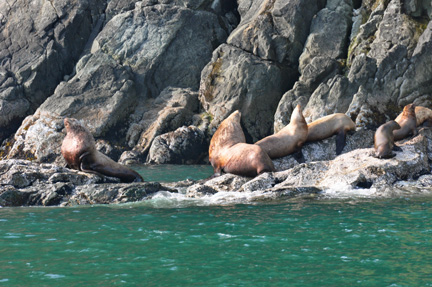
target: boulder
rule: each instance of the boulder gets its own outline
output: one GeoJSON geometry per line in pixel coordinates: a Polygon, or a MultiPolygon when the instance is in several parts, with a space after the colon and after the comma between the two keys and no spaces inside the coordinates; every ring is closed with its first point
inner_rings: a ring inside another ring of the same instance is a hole
{"type": "Polygon", "coordinates": [[[183,126],[174,131],[156,137],[153,142],[150,148],[147,163],[154,164],[196,164],[201,162],[208,152],[208,145],[203,132],[196,127],[192,126],[187,127],[183,126]]]}
{"type": "Polygon", "coordinates": [[[186,124],[192,124],[194,114],[199,112],[199,108],[198,93],[189,89],[169,88],[164,90],[159,97],[148,103],[148,106],[143,111],[143,115],[141,121],[131,126],[127,134],[128,145],[134,148],[135,153],[140,157],[145,158],[149,150],[154,139],[160,135],[177,129],[186,124]]]}
{"type": "Polygon", "coordinates": [[[142,183],[122,184],[98,184],[84,185],[76,187],[75,193],[63,203],[63,206],[89,204],[101,204],[122,203],[140,201],[149,195],[161,190],[161,185],[156,182],[146,182],[142,183]]]}

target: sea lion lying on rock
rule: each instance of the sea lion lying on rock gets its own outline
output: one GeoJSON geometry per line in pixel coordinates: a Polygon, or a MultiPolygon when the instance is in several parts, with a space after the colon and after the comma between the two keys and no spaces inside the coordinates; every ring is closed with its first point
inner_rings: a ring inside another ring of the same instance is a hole
{"type": "Polygon", "coordinates": [[[290,119],[290,123],[281,130],[275,134],[266,137],[262,139],[255,143],[255,144],[259,146],[268,154],[271,159],[281,158],[295,152],[299,151],[306,140],[308,135],[308,126],[303,116],[301,106],[297,105],[292,114],[290,119]]]}
{"type": "Polygon", "coordinates": [[[417,135],[417,129],[416,131],[417,122],[415,110],[415,104],[410,104],[405,106],[402,113],[398,115],[398,117],[394,120],[400,125],[400,129],[397,129],[393,131],[395,141],[401,140],[411,135],[417,135]]]}
{"type": "Polygon", "coordinates": [[[416,106],[415,108],[416,122],[416,126],[418,127],[423,124],[424,126],[428,127],[432,127],[432,110],[428,108],[421,106],[416,106]]]}
{"type": "Polygon", "coordinates": [[[61,152],[71,170],[72,169],[118,178],[123,182],[140,182],[144,180],[138,173],[131,169],[114,161],[110,158],[97,150],[95,146],[95,140],[89,130],[76,119],[72,118],[65,118],[64,123],[67,133],[67,134],[63,141],[61,148],[61,152]]]}
{"type": "Polygon", "coordinates": [[[346,114],[340,113],[335,113],[318,119],[308,124],[308,136],[306,141],[309,142],[322,140],[330,137],[336,134],[336,154],[339,155],[342,151],[345,145],[347,132],[355,129],[355,123],[346,114]]]}
{"type": "Polygon", "coordinates": [[[375,133],[374,138],[374,146],[375,152],[374,156],[381,159],[394,157],[396,155],[392,152],[395,148],[394,143],[394,131],[401,128],[399,124],[395,121],[389,121],[379,127],[375,133]]]}
{"type": "Polygon", "coordinates": [[[264,172],[270,172],[275,171],[273,163],[267,154],[262,150],[260,146],[245,143],[245,137],[240,124],[241,113],[239,111],[235,111],[221,123],[212,138],[210,143],[209,152],[209,158],[210,162],[213,167],[215,176],[219,176],[222,172],[251,177],[254,177],[264,172]]]}

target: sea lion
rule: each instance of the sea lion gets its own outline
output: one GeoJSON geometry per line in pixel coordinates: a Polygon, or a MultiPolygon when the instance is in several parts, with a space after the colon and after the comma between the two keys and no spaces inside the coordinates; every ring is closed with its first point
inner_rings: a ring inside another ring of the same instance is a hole
{"type": "Polygon", "coordinates": [[[415,104],[409,104],[404,107],[404,108],[402,113],[398,115],[398,116],[395,120],[400,126],[401,128],[393,131],[394,136],[394,140],[397,141],[405,138],[412,134],[413,135],[417,135],[416,124],[417,122],[415,110],[415,104]]]}
{"type": "Polygon", "coordinates": [[[218,154],[222,149],[233,146],[234,144],[241,143],[245,143],[246,141],[240,122],[241,117],[241,113],[237,110],[228,117],[223,121],[221,123],[211,139],[209,149],[209,157],[210,163],[214,155],[218,154]]]}
{"type": "Polygon", "coordinates": [[[273,163],[269,157],[261,148],[261,147],[245,143],[245,137],[240,124],[241,113],[239,111],[235,111],[221,123],[212,138],[209,147],[209,159],[214,171],[214,176],[219,176],[222,172],[251,177],[254,177],[261,173],[275,171],[273,163]]]}
{"type": "Polygon", "coordinates": [[[281,130],[275,134],[265,137],[254,144],[261,147],[269,156],[272,159],[283,157],[300,150],[303,144],[306,140],[308,135],[308,126],[306,122],[302,113],[302,109],[300,105],[297,105],[292,114],[290,119],[290,123],[281,130]]]}
{"type": "Polygon", "coordinates": [[[421,106],[415,106],[416,124],[417,128],[418,127],[423,124],[423,126],[430,127],[432,127],[432,110],[428,108],[421,106]]]}
{"type": "Polygon", "coordinates": [[[238,143],[228,148],[222,149],[216,158],[211,162],[214,169],[215,175],[221,174],[221,172],[230,173],[250,177],[254,177],[262,173],[275,171],[273,163],[267,154],[259,146],[245,143],[238,143]]]}
{"type": "Polygon", "coordinates": [[[306,141],[309,142],[322,140],[330,137],[336,134],[336,154],[339,155],[342,151],[345,145],[347,132],[355,129],[355,123],[346,114],[340,113],[335,113],[318,119],[308,124],[308,136],[306,141]]]}
{"type": "Polygon", "coordinates": [[[71,170],[72,169],[118,178],[123,182],[144,181],[138,173],[131,169],[114,161],[96,149],[94,138],[88,129],[80,123],[77,119],[71,118],[65,118],[64,123],[67,134],[62,143],[61,152],[71,170]]]}
{"type": "Polygon", "coordinates": [[[383,158],[390,158],[394,156],[393,149],[394,151],[394,131],[401,128],[399,124],[395,121],[389,121],[378,128],[375,133],[374,137],[374,141],[375,157],[382,159],[383,158]]]}

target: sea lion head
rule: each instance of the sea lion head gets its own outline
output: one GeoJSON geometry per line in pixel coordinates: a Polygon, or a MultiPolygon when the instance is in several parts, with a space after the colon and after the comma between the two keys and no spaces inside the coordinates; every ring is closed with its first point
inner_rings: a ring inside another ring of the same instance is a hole
{"type": "Polygon", "coordinates": [[[74,118],[65,118],[64,121],[64,125],[66,129],[67,133],[80,133],[85,132],[87,133],[88,131],[80,121],[74,118]]]}
{"type": "Polygon", "coordinates": [[[302,108],[300,104],[297,104],[296,108],[293,111],[290,119],[290,123],[299,123],[306,124],[306,122],[302,112],[302,108]]]}
{"type": "Polygon", "coordinates": [[[416,105],[413,103],[406,105],[403,110],[403,115],[406,116],[414,116],[415,118],[415,109],[416,105]]]}
{"type": "Polygon", "coordinates": [[[221,149],[228,148],[235,144],[245,142],[245,137],[240,123],[241,117],[241,112],[237,110],[232,113],[224,120],[223,120],[214,134],[210,142],[209,151],[209,159],[211,163],[215,156],[217,156],[221,149]]]}
{"type": "Polygon", "coordinates": [[[226,120],[227,120],[231,122],[236,122],[240,123],[241,117],[241,112],[238,110],[234,111],[226,120]]]}
{"type": "Polygon", "coordinates": [[[401,128],[401,127],[396,121],[392,120],[388,122],[387,125],[388,129],[391,131],[396,130],[401,128]]]}

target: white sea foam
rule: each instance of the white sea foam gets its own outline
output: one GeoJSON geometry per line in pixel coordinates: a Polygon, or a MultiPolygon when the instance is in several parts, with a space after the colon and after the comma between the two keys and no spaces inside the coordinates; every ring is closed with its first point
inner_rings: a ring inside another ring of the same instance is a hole
{"type": "Polygon", "coordinates": [[[161,191],[156,193],[149,199],[135,204],[149,206],[157,208],[171,208],[197,206],[220,206],[240,204],[249,204],[278,197],[275,193],[265,193],[261,191],[244,192],[230,191],[222,191],[215,194],[202,196],[204,197],[194,198],[189,197],[184,193],[174,193],[166,191],[161,191]]]}

